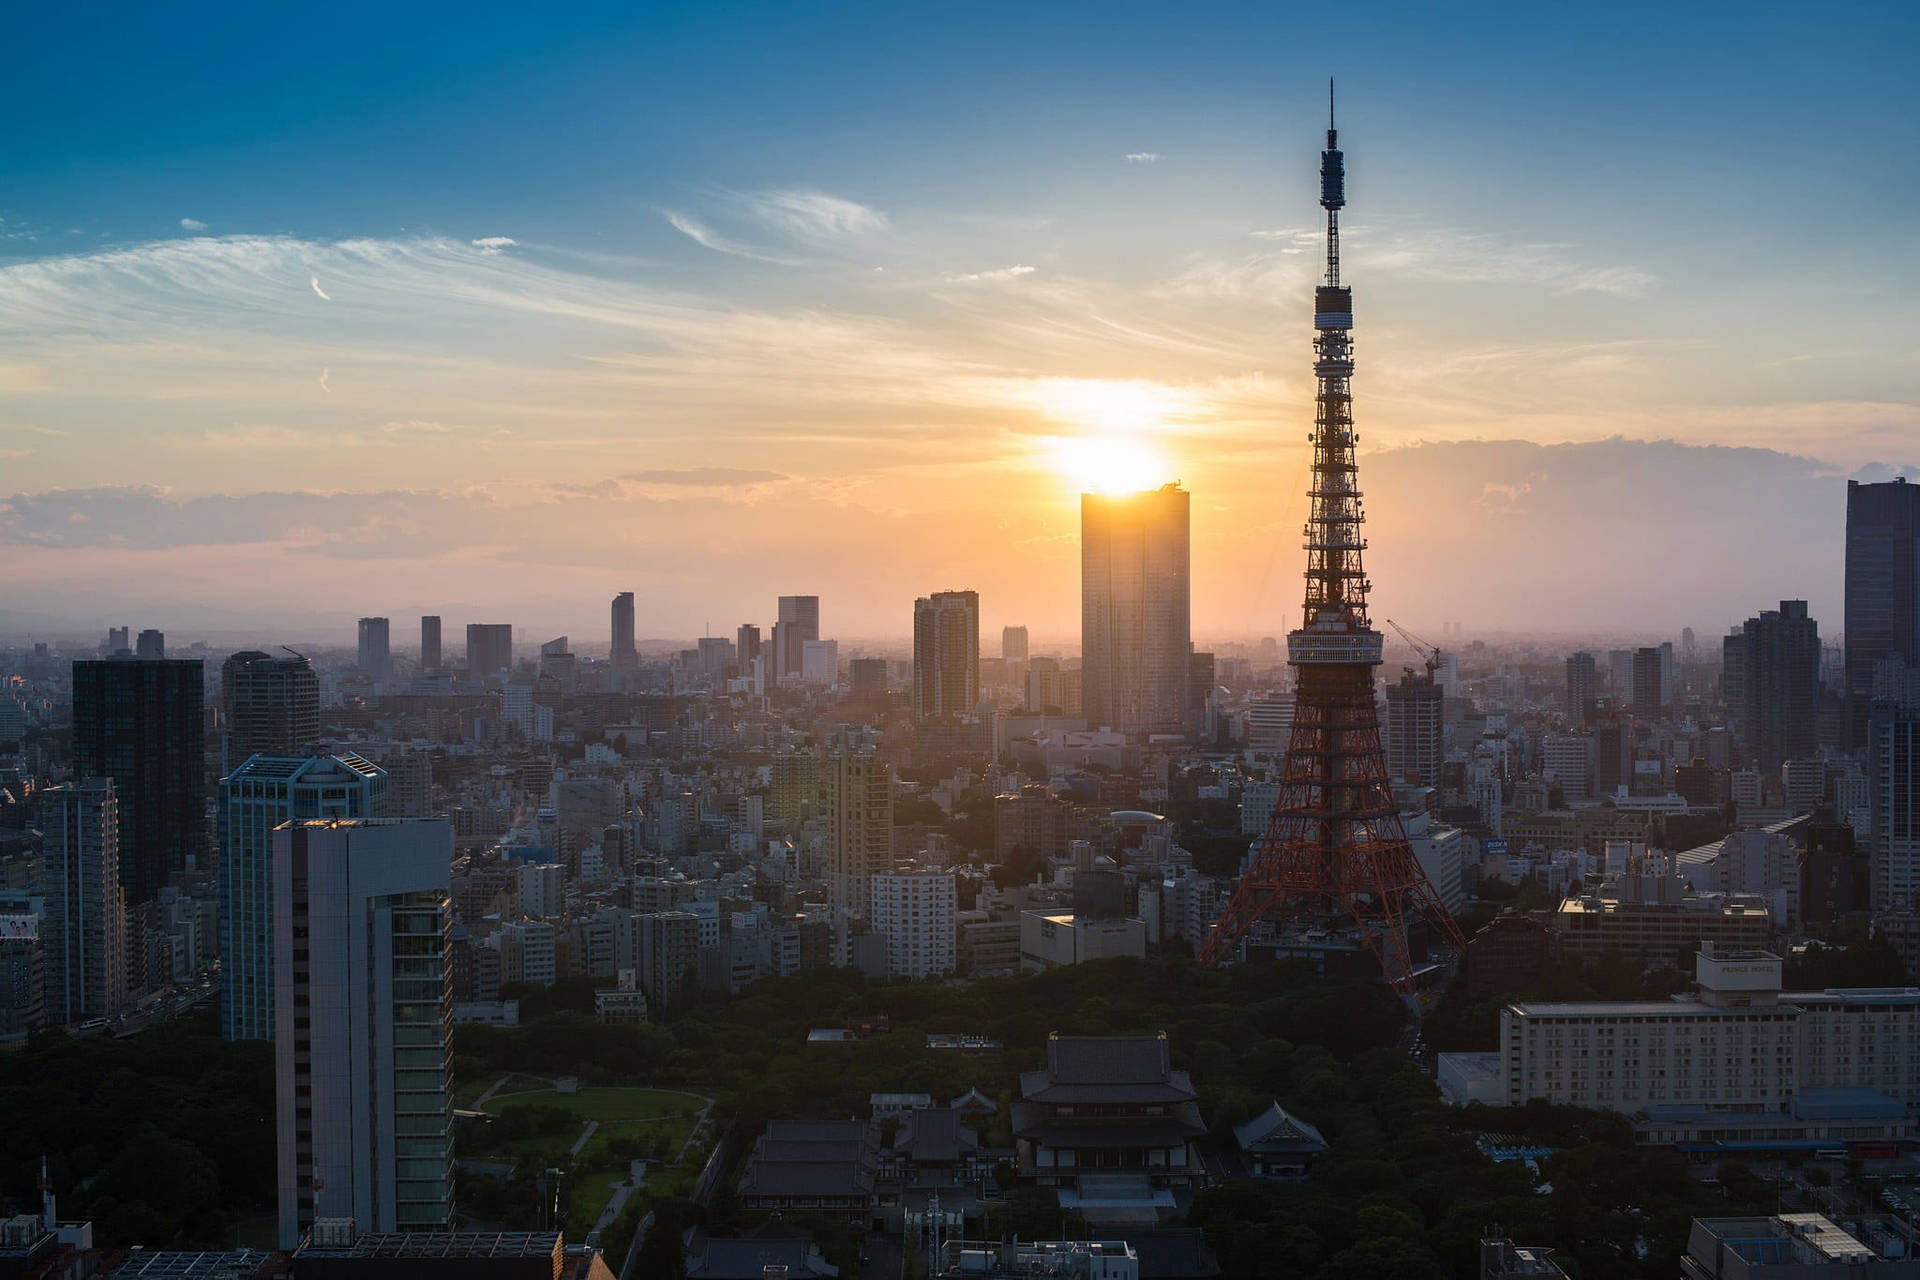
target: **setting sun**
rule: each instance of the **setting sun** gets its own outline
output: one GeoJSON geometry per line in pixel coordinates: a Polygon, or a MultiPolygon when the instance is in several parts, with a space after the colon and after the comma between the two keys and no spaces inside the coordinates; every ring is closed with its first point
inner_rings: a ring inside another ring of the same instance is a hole
{"type": "Polygon", "coordinates": [[[1108,493],[1122,493],[1154,488],[1175,478],[1166,457],[1148,442],[1129,436],[1084,436],[1059,439],[1053,442],[1051,460],[1054,467],[1080,490],[1108,493]]]}

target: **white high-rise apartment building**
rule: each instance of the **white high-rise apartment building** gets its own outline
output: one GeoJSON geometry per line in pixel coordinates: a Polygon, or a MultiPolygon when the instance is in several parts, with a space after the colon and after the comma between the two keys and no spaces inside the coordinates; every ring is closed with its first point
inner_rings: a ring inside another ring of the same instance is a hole
{"type": "Polygon", "coordinates": [[[1550,783],[1557,784],[1568,802],[1594,800],[1595,748],[1593,738],[1583,733],[1550,733],[1545,734],[1542,742],[1543,778],[1550,783]]]}
{"type": "Polygon", "coordinates": [[[1278,802],[1282,787],[1278,781],[1254,781],[1246,784],[1243,790],[1239,818],[1240,834],[1259,835],[1264,833],[1271,820],[1274,809],[1278,802]]]}
{"type": "Polygon", "coordinates": [[[803,641],[800,677],[803,683],[814,685],[829,686],[835,684],[839,677],[839,668],[837,640],[815,640],[803,641]]]}
{"type": "Polygon", "coordinates": [[[517,906],[523,915],[537,920],[559,917],[564,909],[565,877],[563,865],[556,863],[524,863],[515,868],[517,906]]]}
{"type": "Polygon", "coordinates": [[[557,957],[558,930],[552,923],[542,920],[523,920],[504,924],[490,940],[500,952],[502,981],[550,987],[558,978],[557,957]]]}
{"type": "Polygon", "coordinates": [[[1876,911],[1920,909],[1920,708],[1901,707],[1880,703],[1868,717],[1871,826],[1871,877],[1872,905],[1876,911]]]}
{"type": "Polygon", "coordinates": [[[934,870],[881,874],[871,877],[872,929],[888,939],[889,974],[895,978],[913,980],[943,976],[956,971],[957,896],[954,876],[934,870]]]}
{"type": "Polygon", "coordinates": [[[1244,708],[1243,719],[1248,750],[1276,753],[1285,751],[1289,746],[1296,705],[1294,699],[1288,696],[1269,696],[1251,699],[1244,708]]]}
{"type": "Polygon", "coordinates": [[[446,938],[453,839],[450,824],[439,820],[377,821],[315,820],[286,823],[273,834],[276,1100],[280,1245],[293,1248],[316,1218],[353,1218],[363,1231],[444,1230],[450,1219],[452,1158],[449,1077],[451,1002],[446,938]]]}
{"type": "Polygon", "coordinates": [[[274,829],[285,822],[302,819],[335,818],[360,819],[383,816],[389,778],[377,765],[353,755],[302,758],[256,755],[246,760],[220,783],[217,818],[220,847],[222,1030],[227,1041],[274,1038],[274,985],[272,848],[274,829]]]}
{"type": "Polygon", "coordinates": [[[1188,693],[1191,665],[1189,494],[1175,483],[1155,490],[1120,495],[1082,494],[1082,600],[1083,710],[1090,727],[1106,727],[1125,732],[1180,732],[1192,726],[1188,693]]]}
{"type": "Polygon", "coordinates": [[[42,941],[44,961],[44,1008],[47,1022],[58,1026],[114,1016],[123,1009],[126,991],[126,918],[119,876],[119,803],[111,778],[94,778],[50,789],[43,795],[44,833],[40,888],[46,904],[42,941]]]}

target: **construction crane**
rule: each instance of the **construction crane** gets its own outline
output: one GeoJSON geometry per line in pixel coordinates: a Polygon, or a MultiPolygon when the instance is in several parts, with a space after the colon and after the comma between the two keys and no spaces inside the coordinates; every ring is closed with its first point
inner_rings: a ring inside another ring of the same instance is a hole
{"type": "MultiPolygon", "coordinates": [[[[1427,672],[1430,680],[1434,678],[1441,664],[1441,649],[1419,638],[1395,621],[1390,618],[1386,621],[1410,646],[1423,655],[1427,672]]],[[[1410,673],[1412,668],[1405,668],[1410,673]]]]}

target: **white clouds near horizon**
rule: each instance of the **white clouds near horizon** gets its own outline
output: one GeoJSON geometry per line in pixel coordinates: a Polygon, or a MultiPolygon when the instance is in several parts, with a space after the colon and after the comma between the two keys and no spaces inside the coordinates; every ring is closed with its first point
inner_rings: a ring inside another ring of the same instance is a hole
{"type": "MultiPolygon", "coordinates": [[[[576,544],[596,527],[537,503],[617,504],[618,545],[583,559],[579,573],[666,556],[687,584],[720,569],[772,583],[781,565],[856,555],[860,537],[899,540],[902,572],[972,580],[1039,613],[1056,603],[1024,584],[1072,570],[1054,554],[1073,529],[1073,485],[1052,468],[1060,436],[1148,438],[1224,523],[1209,552],[1273,560],[1282,602],[1294,593],[1291,533],[1244,535],[1290,517],[1311,393],[1306,293],[1318,271],[1317,231],[1231,232],[1200,248],[1171,239],[1124,261],[1105,260],[1044,219],[968,225],[796,189],[713,201],[753,241],[728,239],[697,218],[688,224],[749,257],[779,252],[778,287],[753,296],[637,258],[556,253],[503,236],[319,239],[202,235],[0,266],[0,385],[18,389],[0,414],[58,433],[7,459],[17,528],[56,539],[45,494],[162,485],[169,498],[127,500],[164,526],[172,503],[222,497],[194,521],[287,482],[344,497],[282,505],[348,524],[304,550],[361,556],[429,545],[450,563],[492,563],[490,520],[550,519],[576,544]],[[348,500],[417,484],[437,494],[487,494],[479,507],[348,500]],[[450,511],[444,540],[406,536],[450,511]],[[736,538],[762,547],[761,561],[733,551],[736,538]],[[332,305],[303,303],[303,282],[332,305]]],[[[1665,312],[1621,308],[1663,282],[1558,245],[1510,245],[1473,233],[1361,230],[1348,255],[1363,290],[1358,411],[1370,445],[1478,438],[1579,441],[1619,435],[1816,451],[1845,466],[1892,459],[1920,430],[1920,409],[1896,396],[1822,399],[1802,366],[1778,366],[1762,388],[1739,353],[1659,331],[1665,312]]],[[[125,532],[119,541],[34,542],[67,555],[137,547],[138,519],[108,520],[106,499],[59,516],[125,532]]],[[[1508,476],[1470,494],[1510,494],[1503,511],[1538,494],[1508,476]]],[[[1195,597],[1216,612],[1236,597],[1224,575],[1195,597]]],[[[527,555],[547,575],[559,546],[527,555]]]]}

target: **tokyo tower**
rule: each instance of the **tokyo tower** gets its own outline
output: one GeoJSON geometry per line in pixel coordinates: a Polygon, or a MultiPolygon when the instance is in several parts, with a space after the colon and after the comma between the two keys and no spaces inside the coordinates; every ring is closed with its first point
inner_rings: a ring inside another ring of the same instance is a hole
{"type": "Polygon", "coordinates": [[[1301,627],[1288,635],[1289,662],[1295,673],[1295,714],[1278,801],[1240,882],[1201,950],[1201,962],[1214,966],[1236,954],[1255,923],[1266,921],[1279,930],[1351,929],[1396,990],[1412,992],[1415,966],[1408,934],[1409,917],[1423,916],[1436,939],[1463,949],[1461,933],[1415,858],[1393,799],[1381,738],[1374,674],[1382,659],[1383,637],[1369,623],[1361,530],[1364,521],[1351,410],[1352,296],[1340,278],[1338,216],[1344,201],[1344,163],[1333,124],[1330,83],[1329,120],[1321,166],[1321,206],[1328,212],[1326,281],[1315,290],[1315,372],[1317,388],[1309,519],[1305,528],[1306,588],[1301,627]]]}

